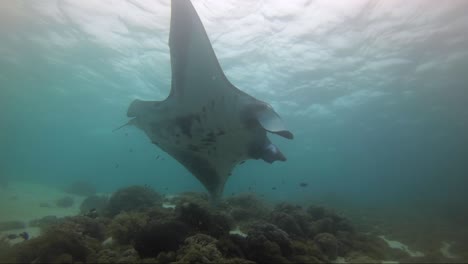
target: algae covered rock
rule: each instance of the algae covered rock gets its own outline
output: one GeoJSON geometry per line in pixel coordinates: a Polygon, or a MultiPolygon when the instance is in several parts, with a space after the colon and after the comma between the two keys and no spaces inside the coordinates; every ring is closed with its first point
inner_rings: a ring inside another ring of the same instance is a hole
{"type": "Polygon", "coordinates": [[[173,263],[221,263],[230,264],[228,263],[237,264],[254,264],[254,262],[244,259],[235,257],[231,258],[224,256],[218,248],[217,246],[218,240],[210,236],[203,234],[198,234],[186,238],[184,244],[177,252],[176,261],[173,263]]]}
{"type": "Polygon", "coordinates": [[[328,260],[334,260],[337,258],[338,254],[338,241],[335,236],[329,233],[321,233],[317,235],[316,235],[314,239],[314,240],[321,250],[328,258],[328,260]]]}
{"type": "Polygon", "coordinates": [[[314,241],[310,240],[292,240],[293,255],[290,258],[292,262],[297,263],[324,263],[328,262],[327,258],[319,247],[314,241]]]}
{"type": "Polygon", "coordinates": [[[209,195],[206,193],[186,192],[184,192],[174,197],[170,200],[170,203],[174,205],[175,205],[176,210],[178,207],[184,206],[182,205],[190,203],[196,204],[201,207],[207,209],[212,208],[213,206],[212,202],[210,199],[209,195]]]}
{"type": "Polygon", "coordinates": [[[311,217],[303,210],[301,206],[294,205],[286,203],[281,203],[276,205],[274,209],[270,215],[270,222],[274,224],[280,228],[285,231],[290,235],[294,237],[305,237],[310,236],[311,230],[310,225],[312,221],[311,217]]]}
{"type": "Polygon", "coordinates": [[[196,235],[189,237],[185,240],[185,244],[177,253],[177,259],[176,263],[220,263],[223,258],[221,252],[217,249],[216,244],[217,240],[214,238],[207,235],[201,234],[196,234],[196,235]]]}
{"type": "Polygon", "coordinates": [[[252,225],[247,237],[247,250],[246,254],[248,259],[261,263],[288,263],[287,257],[292,254],[292,246],[291,241],[287,233],[280,229],[276,226],[268,223],[259,222],[252,225]]]}
{"type": "Polygon", "coordinates": [[[91,236],[82,225],[71,221],[66,221],[51,228],[46,229],[44,233],[40,236],[15,245],[13,249],[15,253],[16,262],[23,263],[57,263],[96,262],[96,254],[99,250],[100,246],[100,241],[91,236]]]}
{"type": "Polygon", "coordinates": [[[162,197],[156,192],[152,189],[148,187],[144,186],[131,186],[124,188],[120,189],[113,194],[110,198],[106,210],[106,214],[111,217],[116,215],[124,211],[128,212],[133,211],[140,211],[149,208],[162,201],[162,197]]]}
{"type": "Polygon", "coordinates": [[[29,223],[29,226],[36,227],[45,228],[51,225],[57,224],[60,222],[60,218],[54,215],[49,215],[41,218],[31,220],[29,223]]]}
{"type": "Polygon", "coordinates": [[[233,219],[239,222],[242,221],[246,222],[251,221],[266,220],[269,212],[269,208],[260,200],[255,196],[251,194],[242,194],[227,198],[222,206],[226,207],[230,214],[233,219]]]}
{"type": "Polygon", "coordinates": [[[102,242],[105,238],[106,230],[106,223],[103,223],[104,219],[93,219],[88,217],[82,216],[75,216],[71,217],[59,218],[55,224],[51,223],[42,227],[45,233],[53,233],[53,231],[58,230],[65,232],[69,232],[75,234],[77,234],[95,239],[102,242]]]}
{"type": "Polygon", "coordinates": [[[162,221],[164,222],[155,221],[147,224],[138,232],[136,234],[133,240],[134,247],[138,253],[142,258],[157,257],[161,251],[176,251],[188,235],[190,230],[185,224],[179,221],[162,221]]]}
{"type": "MultiPolygon", "coordinates": [[[[120,248],[116,250],[106,249],[101,250],[98,254],[97,259],[97,263],[141,263],[141,260],[137,252],[132,247],[129,247],[125,248],[120,248]]],[[[154,263],[155,261],[151,262],[154,263]]]]}
{"type": "Polygon", "coordinates": [[[3,237],[0,237],[0,263],[13,263],[15,260],[15,255],[9,242],[8,243],[8,239],[3,237]]]}
{"type": "Polygon", "coordinates": [[[98,214],[103,214],[108,204],[109,198],[106,196],[92,195],[84,199],[80,206],[80,213],[85,214],[91,211],[91,210],[95,210],[98,214]]]}
{"type": "Polygon", "coordinates": [[[109,232],[113,239],[118,243],[122,245],[131,244],[136,236],[146,225],[149,219],[147,215],[143,213],[133,212],[128,213],[124,212],[115,217],[112,221],[109,226],[109,232]]]}
{"type": "Polygon", "coordinates": [[[226,215],[218,211],[212,210],[208,208],[192,202],[188,202],[177,207],[177,218],[181,221],[185,223],[197,232],[205,233],[214,237],[219,237],[228,235],[229,231],[232,226],[232,220],[226,215]]]}

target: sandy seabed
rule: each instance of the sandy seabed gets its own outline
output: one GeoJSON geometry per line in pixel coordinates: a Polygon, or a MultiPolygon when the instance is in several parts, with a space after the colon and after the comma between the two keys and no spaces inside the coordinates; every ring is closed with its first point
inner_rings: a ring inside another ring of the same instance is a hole
{"type": "Polygon", "coordinates": [[[0,190],[0,222],[13,221],[20,221],[26,223],[26,228],[14,230],[1,231],[0,236],[7,234],[18,232],[28,232],[31,238],[39,235],[40,231],[38,227],[32,227],[28,225],[31,220],[39,219],[46,216],[52,216],[61,217],[77,215],[80,211],[79,207],[84,199],[84,197],[67,193],[55,187],[36,183],[22,182],[11,182],[7,187],[0,190]],[[72,206],[66,208],[55,206],[58,199],[69,196],[75,201],[72,206]]]}

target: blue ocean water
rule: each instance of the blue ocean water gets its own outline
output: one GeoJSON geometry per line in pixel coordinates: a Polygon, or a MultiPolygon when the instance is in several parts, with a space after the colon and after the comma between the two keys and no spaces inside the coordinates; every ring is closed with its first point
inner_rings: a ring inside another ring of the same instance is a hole
{"type": "MultiPolygon", "coordinates": [[[[296,136],[292,141],[270,136],[288,158],[287,162],[267,163],[251,160],[235,169],[225,188],[225,196],[250,190],[268,199],[304,202],[317,201],[347,207],[367,207],[450,208],[461,214],[467,213],[468,151],[467,71],[468,67],[468,2],[462,0],[444,1],[324,1],[283,1],[193,0],[223,69],[231,82],[242,90],[272,105],[296,136]]],[[[111,130],[127,122],[126,111],[132,99],[163,100],[169,94],[171,74],[168,41],[170,14],[170,0],[148,1],[139,0],[105,1],[1,1],[0,10],[0,175],[3,179],[28,181],[60,186],[78,180],[90,181],[102,192],[111,192],[126,185],[147,184],[161,192],[204,191],[202,185],[180,164],[150,143],[144,134],[132,126],[115,132],[111,130]]]]}

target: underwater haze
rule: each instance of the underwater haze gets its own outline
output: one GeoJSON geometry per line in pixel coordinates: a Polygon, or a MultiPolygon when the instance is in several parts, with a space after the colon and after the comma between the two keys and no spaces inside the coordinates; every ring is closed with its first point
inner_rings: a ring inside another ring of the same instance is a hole
{"type": "MultiPolygon", "coordinates": [[[[289,160],[271,165],[261,161],[250,160],[235,169],[226,185],[224,196],[251,191],[268,199],[298,202],[318,201],[344,208],[405,208],[415,212],[431,210],[459,215],[468,215],[468,110],[468,0],[441,1],[411,0],[374,1],[370,0],[331,1],[327,0],[261,1],[241,0],[192,0],[203,23],[222,67],[230,81],[241,90],[272,105],[295,135],[294,140],[288,141],[276,136],[272,138],[289,160]]],[[[116,128],[127,122],[126,110],[133,99],[164,100],[170,92],[171,71],[168,41],[170,25],[170,0],[74,1],[70,0],[12,1],[0,2],[0,178],[4,181],[25,181],[58,186],[81,180],[93,183],[100,192],[111,192],[121,187],[135,184],[151,186],[160,193],[175,193],[189,191],[205,192],[203,186],[178,162],[149,142],[143,132],[131,126],[112,132],[116,128]]]]}

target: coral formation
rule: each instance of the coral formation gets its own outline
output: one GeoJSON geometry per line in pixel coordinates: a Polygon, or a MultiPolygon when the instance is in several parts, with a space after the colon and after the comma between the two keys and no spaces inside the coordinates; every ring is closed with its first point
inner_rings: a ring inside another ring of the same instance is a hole
{"type": "Polygon", "coordinates": [[[41,218],[32,220],[29,222],[29,226],[36,227],[44,228],[51,225],[59,223],[60,219],[57,216],[51,215],[47,216],[45,216],[41,218]]]}
{"type": "Polygon", "coordinates": [[[184,223],[174,220],[176,221],[166,221],[162,222],[156,221],[152,221],[145,226],[137,233],[134,239],[134,247],[141,257],[157,257],[160,252],[167,251],[173,251],[177,250],[189,233],[189,228],[184,223]]]}
{"type": "Polygon", "coordinates": [[[269,208],[260,200],[256,196],[252,194],[241,194],[227,198],[225,202],[221,206],[225,208],[229,213],[234,220],[241,223],[247,223],[251,221],[266,220],[269,212],[269,208]]]}
{"type": "Polygon", "coordinates": [[[143,213],[133,212],[128,213],[124,212],[115,217],[112,221],[109,226],[109,233],[116,242],[122,245],[128,244],[132,243],[137,233],[141,231],[147,223],[149,219],[147,215],[143,213]]]}
{"type": "Polygon", "coordinates": [[[185,223],[197,232],[204,233],[215,237],[219,237],[228,235],[229,231],[232,226],[232,221],[226,214],[218,212],[214,212],[206,207],[200,205],[192,202],[188,202],[177,207],[177,218],[181,221],[185,223]]]}
{"type": "Polygon", "coordinates": [[[112,217],[124,211],[128,212],[133,211],[139,211],[147,209],[153,206],[157,203],[162,201],[162,197],[152,189],[148,187],[144,186],[131,186],[124,188],[120,189],[113,194],[110,198],[105,211],[106,215],[112,217]]]}
{"type": "Polygon", "coordinates": [[[91,211],[91,210],[95,210],[98,214],[102,214],[107,206],[109,200],[107,196],[91,195],[84,199],[80,206],[80,213],[85,214],[91,211]]]}
{"type": "MultiPolygon", "coordinates": [[[[322,207],[310,206],[305,209],[296,205],[281,203],[271,209],[252,195],[242,195],[230,197],[216,205],[212,205],[205,194],[185,193],[168,201],[176,205],[175,209],[162,207],[162,198],[152,190],[146,187],[133,186],[116,191],[108,201],[104,197],[90,196],[81,204],[82,216],[60,218],[49,216],[29,222],[31,226],[39,226],[43,231],[41,236],[10,246],[4,238],[0,242],[0,261],[17,262],[53,262],[70,263],[74,262],[125,263],[325,263],[335,261],[360,262],[374,262],[384,260],[410,261],[415,259],[391,249],[383,240],[374,235],[360,233],[353,228],[348,220],[329,210],[322,207]],[[232,231],[234,226],[247,234],[232,231]],[[93,215],[86,212],[99,210],[101,212],[93,215]]],[[[431,259],[443,259],[436,256],[431,256],[431,259]]]]}
{"type": "Polygon", "coordinates": [[[205,193],[188,192],[184,192],[176,196],[171,199],[171,203],[175,204],[176,208],[183,205],[184,204],[189,203],[193,203],[205,208],[210,208],[212,205],[210,201],[209,195],[205,193]]]}
{"type": "Polygon", "coordinates": [[[41,236],[25,241],[16,245],[12,249],[17,263],[62,263],[85,262],[96,262],[96,254],[100,246],[99,238],[102,237],[102,231],[99,224],[92,223],[80,217],[74,217],[66,219],[58,224],[45,229],[41,236]]]}
{"type": "Polygon", "coordinates": [[[317,235],[316,235],[314,239],[314,240],[324,254],[327,257],[329,261],[332,261],[336,259],[338,255],[338,241],[335,237],[335,236],[329,233],[321,233],[317,235]]]}
{"type": "Polygon", "coordinates": [[[252,225],[250,230],[247,235],[247,250],[246,254],[248,258],[259,263],[285,263],[289,261],[285,258],[291,255],[292,249],[291,241],[287,233],[280,229],[275,225],[263,222],[259,222],[252,225]]]}
{"type": "Polygon", "coordinates": [[[245,264],[251,264],[255,263],[255,262],[240,258],[226,258],[221,252],[218,248],[218,241],[214,238],[204,234],[197,234],[187,238],[183,246],[177,251],[175,263],[230,263],[245,264]]]}
{"type": "Polygon", "coordinates": [[[90,196],[96,194],[96,189],[92,184],[85,181],[77,181],[70,184],[64,188],[64,191],[70,194],[72,194],[82,196],[90,196]]]}

